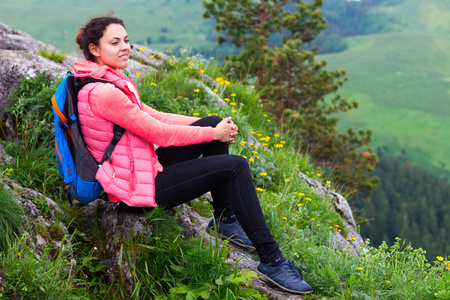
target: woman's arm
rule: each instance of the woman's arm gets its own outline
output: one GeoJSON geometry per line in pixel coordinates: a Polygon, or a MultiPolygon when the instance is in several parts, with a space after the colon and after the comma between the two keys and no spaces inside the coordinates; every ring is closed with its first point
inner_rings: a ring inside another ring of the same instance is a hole
{"type": "Polygon", "coordinates": [[[169,124],[162,122],[141,109],[128,98],[123,92],[116,88],[111,84],[99,84],[92,89],[89,95],[89,103],[94,114],[114,123],[139,136],[150,142],[164,147],[171,146],[180,146],[208,142],[214,140],[214,129],[211,127],[201,127],[169,124]]]}
{"type": "Polygon", "coordinates": [[[189,125],[198,120],[199,118],[175,114],[161,112],[154,109],[150,107],[145,104],[143,104],[143,110],[150,115],[156,119],[164,123],[176,125],[189,125]]]}

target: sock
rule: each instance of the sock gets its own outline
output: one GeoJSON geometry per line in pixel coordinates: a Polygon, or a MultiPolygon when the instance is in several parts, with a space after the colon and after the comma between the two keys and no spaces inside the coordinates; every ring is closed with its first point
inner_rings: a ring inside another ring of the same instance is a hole
{"type": "Polygon", "coordinates": [[[237,220],[235,215],[230,215],[232,216],[224,217],[220,218],[220,222],[223,223],[228,224],[233,223],[237,220]]]}
{"type": "Polygon", "coordinates": [[[281,265],[282,263],[286,261],[283,255],[281,257],[275,260],[268,264],[271,267],[277,267],[281,265]]]}

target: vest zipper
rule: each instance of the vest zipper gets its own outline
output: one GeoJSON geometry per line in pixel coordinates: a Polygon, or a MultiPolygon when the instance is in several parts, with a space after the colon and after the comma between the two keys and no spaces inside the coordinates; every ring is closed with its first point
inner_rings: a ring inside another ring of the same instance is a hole
{"type": "Polygon", "coordinates": [[[132,157],[130,161],[131,179],[130,177],[131,185],[131,189],[134,190],[135,188],[135,179],[134,160],[132,157]]]}

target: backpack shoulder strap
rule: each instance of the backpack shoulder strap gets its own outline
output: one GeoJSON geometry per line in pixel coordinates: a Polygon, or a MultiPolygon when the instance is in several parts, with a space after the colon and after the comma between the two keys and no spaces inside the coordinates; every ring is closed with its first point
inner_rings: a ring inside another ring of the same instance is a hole
{"type": "MultiPolygon", "coordinates": [[[[100,164],[102,164],[107,160],[111,160],[112,153],[120,139],[122,138],[123,134],[126,130],[122,127],[116,124],[114,124],[113,130],[114,136],[109,145],[108,145],[102,158],[100,164]]],[[[80,80],[80,78],[74,78],[74,91],[76,99],[80,90],[86,85],[90,83],[100,82],[103,83],[108,83],[115,84],[106,80],[105,80],[93,78],[87,78],[83,80],[80,80]]],[[[118,88],[116,85],[116,88],[118,88]]]]}

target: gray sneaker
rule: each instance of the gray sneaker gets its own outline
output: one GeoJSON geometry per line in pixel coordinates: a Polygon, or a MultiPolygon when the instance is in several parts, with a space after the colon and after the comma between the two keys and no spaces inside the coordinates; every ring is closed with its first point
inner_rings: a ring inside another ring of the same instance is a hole
{"type": "Polygon", "coordinates": [[[222,239],[227,239],[236,244],[242,247],[252,250],[256,249],[251,242],[238,221],[233,222],[228,224],[219,222],[219,219],[212,218],[209,223],[207,227],[207,231],[212,234],[216,231],[222,239]]]}
{"type": "Polygon", "coordinates": [[[257,273],[263,276],[262,279],[271,283],[286,291],[293,293],[302,294],[308,294],[313,292],[312,288],[307,282],[303,280],[303,276],[300,270],[293,264],[291,260],[287,260],[277,267],[271,267],[266,264],[260,263],[257,269],[257,273]]]}

